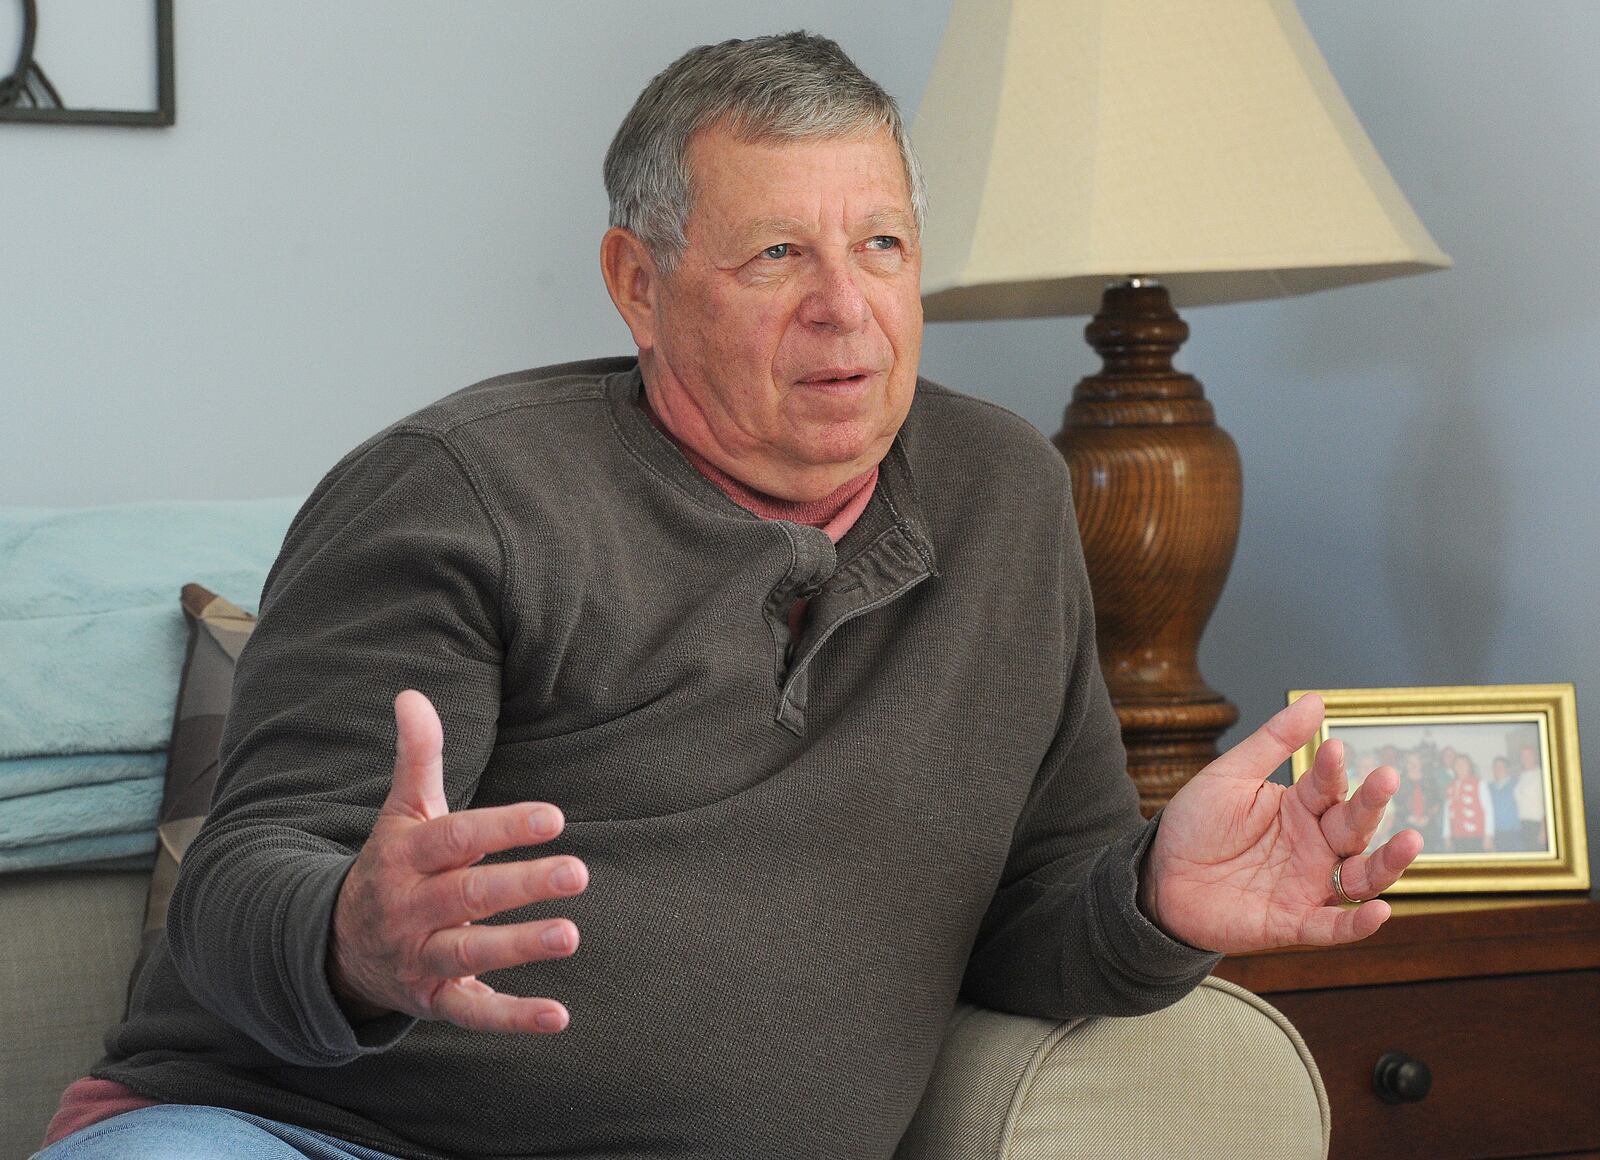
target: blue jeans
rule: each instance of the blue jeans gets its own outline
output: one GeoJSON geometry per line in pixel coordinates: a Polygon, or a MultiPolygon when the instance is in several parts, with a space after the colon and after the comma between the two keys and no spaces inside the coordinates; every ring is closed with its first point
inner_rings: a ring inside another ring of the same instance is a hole
{"type": "Polygon", "coordinates": [[[160,1104],[115,1115],[73,1132],[33,1156],[35,1160],[268,1160],[396,1160],[391,1155],[315,1131],[242,1112],[200,1105],[160,1104]]]}

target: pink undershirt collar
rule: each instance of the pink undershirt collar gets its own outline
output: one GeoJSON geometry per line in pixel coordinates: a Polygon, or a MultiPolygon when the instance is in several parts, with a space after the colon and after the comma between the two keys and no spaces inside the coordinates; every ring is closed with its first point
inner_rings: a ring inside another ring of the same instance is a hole
{"type": "Polygon", "coordinates": [[[879,473],[877,465],[848,480],[826,496],[814,501],[791,501],[772,496],[751,487],[721,469],[696,451],[671,431],[650,405],[647,394],[641,393],[641,405],[653,425],[670,439],[693,465],[733,502],[763,519],[779,519],[820,528],[836,543],[856,521],[871,499],[879,473]]]}

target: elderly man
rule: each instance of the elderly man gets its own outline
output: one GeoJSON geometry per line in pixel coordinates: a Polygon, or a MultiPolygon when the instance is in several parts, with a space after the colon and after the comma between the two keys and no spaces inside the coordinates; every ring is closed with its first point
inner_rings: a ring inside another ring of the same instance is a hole
{"type": "Polygon", "coordinates": [[[1350,801],[1336,743],[1292,790],[1263,779],[1317,729],[1321,706],[1304,699],[1202,773],[1154,823],[1141,820],[1097,660],[1089,598],[1063,461],[1023,420],[918,378],[920,182],[894,103],[828,40],[799,34],[694,49],[651,82],[621,127],[605,164],[613,226],[601,241],[601,270],[639,356],[525,371],[471,386],[383,430],[332,468],[291,526],[237,676],[214,812],[186,857],[167,928],[90,1083],[138,1107],[82,1128],[44,1156],[191,1155],[183,1140],[246,1156],[888,1157],[914,1111],[956,998],[1043,1016],[1150,1011],[1186,994],[1225,950],[1364,937],[1389,913],[1372,895],[1391,884],[1419,849],[1412,831],[1363,856],[1398,777],[1380,768],[1350,801]]]}

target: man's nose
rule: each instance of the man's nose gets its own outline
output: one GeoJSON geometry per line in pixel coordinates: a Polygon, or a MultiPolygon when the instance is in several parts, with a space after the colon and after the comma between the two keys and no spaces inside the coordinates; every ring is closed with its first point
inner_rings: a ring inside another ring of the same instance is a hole
{"type": "Polygon", "coordinates": [[[802,316],[808,324],[829,327],[842,331],[852,331],[863,326],[871,312],[860,282],[860,274],[846,261],[822,260],[812,272],[812,281],[802,305],[802,316]]]}

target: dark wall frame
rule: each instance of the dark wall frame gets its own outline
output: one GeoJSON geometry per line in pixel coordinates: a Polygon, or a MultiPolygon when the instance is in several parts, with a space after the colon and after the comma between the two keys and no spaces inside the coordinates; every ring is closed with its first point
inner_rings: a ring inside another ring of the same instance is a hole
{"type": "Polygon", "coordinates": [[[152,110],[125,110],[58,108],[24,108],[0,105],[0,122],[103,125],[131,127],[165,127],[174,125],[176,112],[174,68],[173,0],[154,0],[156,27],[157,107],[152,110]]]}

